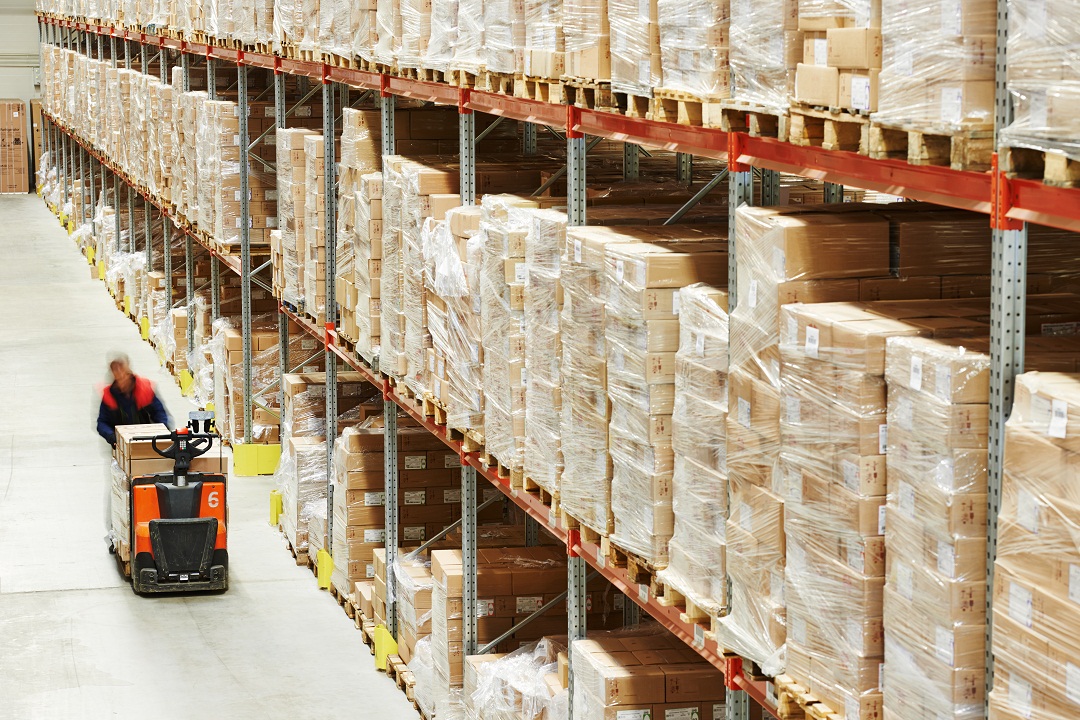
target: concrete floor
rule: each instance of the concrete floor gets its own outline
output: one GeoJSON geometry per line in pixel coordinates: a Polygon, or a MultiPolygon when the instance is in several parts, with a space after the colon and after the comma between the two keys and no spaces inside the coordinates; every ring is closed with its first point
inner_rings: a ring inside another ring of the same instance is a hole
{"type": "Polygon", "coordinates": [[[102,283],[91,280],[87,264],[39,197],[0,196],[0,225],[7,232],[0,244],[0,392],[4,412],[0,412],[0,719],[26,720],[121,718],[242,718],[283,719],[346,717],[409,719],[417,716],[402,694],[375,668],[358,632],[327,593],[317,589],[311,572],[294,564],[278,531],[267,524],[270,478],[236,478],[229,488],[231,589],[224,595],[148,599],[135,596],[118,572],[104,542],[103,507],[109,455],[93,426],[109,353],[127,352],[137,373],[150,376],[175,420],[192,409],[130,321],[116,310],[102,283]]]}

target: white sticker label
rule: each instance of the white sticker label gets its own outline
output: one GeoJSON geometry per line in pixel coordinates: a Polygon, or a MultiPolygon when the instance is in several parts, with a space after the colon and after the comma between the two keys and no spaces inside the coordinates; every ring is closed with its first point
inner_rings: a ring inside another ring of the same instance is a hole
{"type": "Polygon", "coordinates": [[[805,348],[806,355],[813,358],[818,358],[819,354],[819,329],[817,328],[808,326],[806,329],[805,348]]]}
{"type": "Polygon", "coordinates": [[[841,467],[844,485],[850,490],[854,492],[858,492],[860,482],[858,465],[848,460],[841,460],[841,467]]]}
{"type": "Polygon", "coordinates": [[[409,470],[423,470],[427,468],[426,459],[427,461],[426,455],[406,455],[404,458],[404,469],[409,470]]]}
{"type": "Polygon", "coordinates": [[[705,335],[702,333],[700,333],[695,335],[695,350],[698,357],[705,357],[705,335]]]}
{"type": "Polygon", "coordinates": [[[581,262],[582,254],[582,245],[580,240],[574,240],[574,248],[573,252],[574,260],[577,264],[581,262]]]}
{"type": "Polygon", "coordinates": [[[528,274],[528,266],[524,263],[520,263],[515,266],[515,283],[523,283],[527,282],[528,274]]]}
{"type": "Polygon", "coordinates": [[[664,720],[700,720],[700,711],[696,708],[678,708],[676,709],[667,709],[664,713],[664,720]]]}
{"type": "Polygon", "coordinates": [[[787,343],[794,345],[798,344],[797,343],[798,324],[796,318],[792,316],[787,317],[786,329],[788,338],[787,343]]]}
{"type": "Polygon", "coordinates": [[[616,711],[616,720],[652,720],[652,712],[648,709],[643,709],[641,710],[622,710],[616,711]]]}
{"type": "Polygon", "coordinates": [[[1070,662],[1066,662],[1066,697],[1072,704],[1080,705],[1080,667],[1070,662]]]}
{"type": "Polygon", "coordinates": [[[915,512],[915,490],[913,486],[905,481],[900,481],[898,493],[899,497],[899,509],[910,518],[914,518],[915,512]]]}
{"type": "Polygon", "coordinates": [[[373,564],[367,564],[365,567],[365,573],[367,578],[372,578],[375,576],[375,572],[373,564]]]}
{"type": "Polygon", "coordinates": [[[846,561],[849,567],[859,573],[865,572],[865,554],[859,542],[857,541],[847,541],[846,554],[846,561]]]}
{"type": "Polygon", "coordinates": [[[933,477],[936,484],[946,489],[953,489],[955,482],[955,466],[953,458],[944,458],[934,466],[933,473],[933,477]]]}
{"type": "Polygon", "coordinates": [[[673,294],[672,301],[672,313],[676,316],[680,314],[680,291],[676,290],[673,294]]]}
{"type": "Polygon", "coordinates": [[[750,402],[741,397],[737,399],[737,419],[740,425],[749,429],[751,426],[751,406],[750,402]]]}
{"type": "Polygon", "coordinates": [[[962,35],[963,29],[963,22],[962,0],[941,0],[940,16],[942,32],[944,34],[956,36],[962,35]]]}
{"type": "Polygon", "coordinates": [[[704,628],[700,625],[695,625],[694,630],[693,645],[699,649],[704,647],[704,628]]]}
{"type": "Polygon", "coordinates": [[[1080,565],[1070,564],[1069,571],[1069,588],[1068,593],[1069,599],[1075,603],[1080,604],[1080,565]]]}
{"type": "Polygon", "coordinates": [[[639,584],[638,591],[638,595],[640,602],[647,603],[649,599],[649,586],[646,584],[639,584]]]}
{"type": "Polygon", "coordinates": [[[492,599],[478,599],[476,602],[476,615],[479,617],[487,617],[494,616],[495,612],[495,601],[492,599]]]}
{"type": "Polygon", "coordinates": [[[887,513],[885,504],[878,507],[878,535],[884,536],[886,531],[886,525],[887,513]]]}
{"type": "Polygon", "coordinates": [[[899,593],[908,600],[913,600],[913,589],[914,577],[913,568],[905,563],[898,563],[896,569],[897,588],[899,593]]]}
{"type": "Polygon", "coordinates": [[[604,554],[598,553],[596,557],[597,565],[600,570],[606,568],[606,558],[604,554]]]}
{"type": "Polygon", "coordinates": [[[741,528],[748,533],[752,533],[753,529],[753,509],[748,503],[742,502],[739,509],[739,523],[741,528]]]}
{"type": "Polygon", "coordinates": [[[461,502],[461,489],[443,489],[443,504],[456,504],[461,502]]]}
{"type": "Polygon", "coordinates": [[[751,309],[756,308],[758,304],[758,300],[759,284],[757,280],[751,280],[750,284],[749,297],[748,301],[751,309]]]}
{"type": "Polygon", "coordinates": [[[448,455],[450,454],[444,456],[444,469],[453,469],[461,467],[461,461],[459,456],[455,455],[448,455]]]}
{"type": "Polygon", "coordinates": [[[786,422],[790,424],[797,424],[801,422],[801,401],[799,397],[795,396],[785,396],[784,400],[785,414],[786,422]]]}
{"type": "Polygon", "coordinates": [[[544,605],[542,596],[522,596],[516,598],[516,610],[517,614],[529,614],[537,611],[544,605]]]}
{"type": "Polygon", "coordinates": [[[1039,502],[1035,495],[1023,488],[1018,491],[1017,512],[1017,520],[1022,527],[1033,533],[1039,533],[1038,522],[1039,502]]]}
{"type": "Polygon", "coordinates": [[[1032,685],[1015,674],[1010,674],[1009,678],[1008,697],[1009,704],[1016,708],[1026,717],[1030,717],[1032,706],[1032,685]]]}
{"type": "Polygon", "coordinates": [[[911,398],[905,395],[900,395],[895,405],[894,416],[897,424],[900,428],[911,431],[913,427],[914,406],[911,398]]]}
{"type": "Polygon", "coordinates": [[[909,386],[912,390],[919,391],[922,389],[923,374],[923,364],[921,356],[913,355],[911,358],[909,386]]]}
{"type": "Polygon", "coordinates": [[[937,567],[939,572],[950,578],[955,578],[955,550],[951,544],[943,541],[939,541],[937,553],[937,567]]]}
{"type": "Polygon", "coordinates": [[[774,246],[772,259],[774,274],[780,279],[786,279],[786,257],[784,251],[780,248],[774,246]]]}
{"type": "Polygon", "coordinates": [[[385,539],[385,529],[364,529],[364,543],[382,543],[385,539]]]}
{"type": "Polygon", "coordinates": [[[859,720],[860,716],[859,709],[859,703],[857,699],[853,697],[845,697],[845,720],[859,720]]]}
{"type": "Polygon", "coordinates": [[[800,617],[790,617],[790,627],[792,636],[796,642],[803,645],[807,644],[807,640],[806,623],[804,619],[800,617]]]}
{"type": "Polygon", "coordinates": [[[952,632],[945,628],[939,626],[935,628],[935,635],[936,655],[940,660],[948,665],[952,665],[954,656],[954,638],[952,632]]]}
{"type": "Polygon", "coordinates": [[[426,491],[423,490],[404,491],[404,505],[424,505],[426,502],[426,491]]]}
{"type": "Polygon", "coordinates": [[[814,65],[826,66],[828,64],[827,55],[827,38],[818,38],[813,40],[813,49],[814,65]]]}
{"type": "Polygon", "coordinates": [[[941,117],[944,122],[955,123],[959,123],[963,118],[963,89],[959,87],[943,87],[940,92],[940,101],[941,117]]]}
{"type": "Polygon", "coordinates": [[[851,97],[852,109],[858,110],[869,111],[872,109],[871,86],[871,81],[869,77],[857,76],[851,77],[851,97]]]}
{"type": "Polygon", "coordinates": [[[442,381],[438,378],[433,378],[433,393],[437,396],[441,397],[442,391],[442,381]]]}
{"type": "Polygon", "coordinates": [[[872,15],[871,10],[871,0],[855,0],[854,4],[855,16],[855,21],[856,27],[869,27],[872,15]]]}
{"type": "Polygon", "coordinates": [[[863,635],[862,624],[858,619],[852,618],[847,618],[845,631],[847,644],[855,649],[861,648],[863,635]]]}
{"type": "Polygon", "coordinates": [[[620,259],[616,259],[615,264],[615,271],[616,281],[620,283],[623,281],[625,273],[624,261],[620,259]]]}
{"type": "Polygon", "coordinates": [[[878,430],[879,450],[879,455],[884,455],[887,453],[888,445],[888,428],[887,424],[880,425],[878,430]]]}
{"type": "Polygon", "coordinates": [[[385,505],[385,492],[364,492],[364,502],[365,506],[381,506],[385,505]]]}
{"type": "Polygon", "coordinates": [[[426,530],[425,526],[422,525],[418,526],[408,526],[403,528],[404,532],[404,536],[405,540],[422,541],[426,538],[426,530]]]}
{"type": "Polygon", "coordinates": [[[1033,599],[1032,592],[1015,582],[1011,582],[1009,589],[1008,610],[1010,618],[1028,628],[1032,627],[1033,617],[1033,599]]]}
{"type": "Polygon", "coordinates": [[[1053,399],[1051,403],[1051,416],[1047,433],[1050,437],[1062,439],[1066,438],[1066,431],[1068,416],[1068,403],[1062,400],[1057,399],[1053,399]]]}

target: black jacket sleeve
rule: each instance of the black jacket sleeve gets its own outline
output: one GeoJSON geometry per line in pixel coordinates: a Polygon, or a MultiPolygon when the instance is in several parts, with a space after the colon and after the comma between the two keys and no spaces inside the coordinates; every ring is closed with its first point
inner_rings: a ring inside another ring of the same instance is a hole
{"type": "Polygon", "coordinates": [[[172,429],[170,417],[159,397],[155,394],[154,398],[150,405],[147,407],[152,423],[160,423],[171,429],[172,429]]]}
{"type": "Polygon", "coordinates": [[[99,408],[99,413],[97,421],[97,431],[99,435],[112,445],[116,443],[115,428],[113,424],[112,414],[107,405],[102,401],[99,408]]]}

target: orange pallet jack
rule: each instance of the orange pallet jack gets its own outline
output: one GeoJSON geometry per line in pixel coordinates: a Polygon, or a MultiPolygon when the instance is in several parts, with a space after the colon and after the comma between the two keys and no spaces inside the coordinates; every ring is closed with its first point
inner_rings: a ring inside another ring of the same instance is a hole
{"type": "Polygon", "coordinates": [[[226,475],[219,473],[189,473],[191,460],[208,452],[218,435],[212,429],[213,412],[192,412],[187,426],[161,436],[134,438],[149,441],[160,456],[174,461],[174,471],[132,478],[129,504],[132,557],[130,565],[130,578],[135,594],[145,594],[228,590],[228,575],[226,475]],[[170,443],[163,448],[159,443],[170,443]]]}

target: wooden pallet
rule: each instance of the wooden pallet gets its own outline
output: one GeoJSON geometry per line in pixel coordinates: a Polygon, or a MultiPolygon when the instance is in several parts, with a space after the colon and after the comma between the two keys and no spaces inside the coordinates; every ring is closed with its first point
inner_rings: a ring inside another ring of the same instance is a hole
{"type": "Polygon", "coordinates": [[[403,68],[398,68],[398,72],[401,77],[427,82],[441,83],[444,82],[445,72],[429,68],[419,67],[405,67],[403,68]]]}
{"type": "Polygon", "coordinates": [[[691,594],[685,593],[678,589],[661,572],[661,579],[664,583],[665,589],[664,593],[660,600],[660,604],[665,606],[674,607],[680,611],[681,622],[699,625],[703,628],[705,635],[711,639],[716,639],[719,626],[719,619],[725,612],[720,604],[712,602],[700,601],[691,594]]]}
{"type": "Polygon", "coordinates": [[[489,71],[485,71],[478,77],[478,88],[494,93],[510,95],[514,94],[516,77],[521,77],[511,73],[504,73],[489,71]]]}
{"type": "Polygon", "coordinates": [[[612,95],[610,82],[563,75],[560,79],[563,84],[563,103],[586,109],[604,111],[612,111],[616,108],[612,95]]]}
{"type": "Polygon", "coordinates": [[[777,715],[781,720],[800,720],[804,718],[809,718],[813,720],[835,720],[838,716],[832,708],[813,694],[807,684],[787,674],[775,677],[774,684],[778,702],[777,715]]]}
{"type": "Polygon", "coordinates": [[[1001,169],[1008,177],[1013,178],[1041,180],[1045,185],[1070,188],[1080,186],[1080,161],[1058,151],[1023,147],[1002,148],[999,157],[1001,169]]]}
{"type": "Polygon", "coordinates": [[[447,409],[429,393],[425,393],[422,402],[423,412],[426,417],[432,417],[435,424],[441,426],[445,426],[447,422],[447,409]]]}
{"type": "Polygon", "coordinates": [[[657,574],[661,568],[635,554],[622,549],[612,542],[610,537],[602,537],[601,542],[601,550],[610,566],[620,568],[625,568],[628,578],[631,582],[641,585],[648,585],[650,594],[660,600],[664,599],[666,592],[666,586],[657,574]]]}
{"type": "Polygon", "coordinates": [[[359,626],[364,644],[368,646],[371,654],[375,654],[374,635],[376,626],[373,620],[368,619],[358,613],[357,617],[361,618],[359,626]]]}
{"type": "Polygon", "coordinates": [[[309,563],[309,559],[306,552],[298,553],[282,530],[282,536],[285,540],[287,548],[292,556],[297,566],[302,567],[306,567],[309,563]]]}
{"type": "Polygon", "coordinates": [[[495,464],[497,468],[497,473],[499,477],[508,479],[511,487],[515,489],[524,489],[524,477],[523,468],[519,467],[509,467],[504,465],[495,458],[495,464]]]}
{"type": "Polygon", "coordinates": [[[648,116],[652,120],[696,127],[716,128],[722,125],[722,104],[726,100],[721,98],[702,97],[682,91],[665,88],[654,88],[648,116]]]}
{"type": "Polygon", "coordinates": [[[356,611],[354,606],[350,597],[339,592],[331,581],[329,589],[330,594],[344,611],[347,617],[351,619],[355,619],[356,611]]]}
{"type": "Polygon", "coordinates": [[[642,96],[632,93],[616,91],[613,94],[615,105],[619,113],[631,118],[646,118],[650,117],[651,104],[655,100],[651,97],[642,96]]]}
{"type": "Polygon", "coordinates": [[[478,75],[484,71],[473,72],[462,69],[450,69],[446,72],[445,77],[451,86],[472,88],[477,87],[478,75]]]}
{"type": "Polygon", "coordinates": [[[870,117],[866,115],[839,109],[818,108],[800,105],[791,107],[788,140],[794,145],[820,147],[825,150],[857,152],[864,155],[869,154],[870,117]]]}
{"type": "Polygon", "coordinates": [[[980,125],[958,129],[928,126],[917,124],[894,125],[873,121],[869,133],[869,156],[875,159],[897,159],[904,160],[913,165],[950,167],[955,170],[985,171],[991,168],[991,157],[994,150],[993,129],[991,125],[980,125]]]}
{"type": "Polygon", "coordinates": [[[519,75],[515,83],[514,93],[516,97],[548,103],[558,103],[562,101],[563,95],[563,84],[561,80],[525,75],[519,75]]]}
{"type": "Polygon", "coordinates": [[[212,38],[212,44],[217,47],[232,49],[242,49],[243,45],[240,41],[232,38],[212,38]]]}
{"type": "Polygon", "coordinates": [[[789,138],[789,116],[786,112],[745,101],[728,99],[721,102],[721,129],[728,132],[743,132],[755,137],[767,137],[785,140],[789,138]]]}
{"type": "Polygon", "coordinates": [[[463,451],[467,453],[475,453],[482,452],[485,446],[485,439],[483,434],[473,429],[449,428],[448,434],[451,439],[461,443],[463,451]]]}
{"type": "Polygon", "coordinates": [[[322,55],[322,62],[327,65],[340,68],[351,69],[359,69],[359,65],[356,59],[340,55],[336,53],[324,53],[322,55]]]}
{"type": "Polygon", "coordinates": [[[304,62],[309,62],[314,63],[317,59],[321,62],[321,53],[317,53],[312,50],[299,50],[299,59],[304,62]]]}

